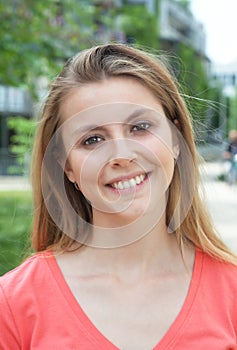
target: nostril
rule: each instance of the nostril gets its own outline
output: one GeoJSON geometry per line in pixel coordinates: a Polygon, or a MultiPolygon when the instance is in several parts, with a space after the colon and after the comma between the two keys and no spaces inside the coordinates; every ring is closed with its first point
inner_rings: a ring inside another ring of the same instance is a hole
{"type": "Polygon", "coordinates": [[[131,141],[127,139],[121,138],[116,138],[112,140],[113,143],[109,145],[109,150],[108,150],[110,155],[108,159],[110,159],[110,161],[109,161],[112,165],[117,166],[126,165],[136,159],[137,159],[137,152],[135,147],[136,145],[131,141]]]}
{"type": "Polygon", "coordinates": [[[124,158],[120,157],[122,158],[115,158],[110,161],[110,165],[115,167],[122,166],[122,167],[126,166],[132,162],[133,162],[135,158],[124,158]]]}

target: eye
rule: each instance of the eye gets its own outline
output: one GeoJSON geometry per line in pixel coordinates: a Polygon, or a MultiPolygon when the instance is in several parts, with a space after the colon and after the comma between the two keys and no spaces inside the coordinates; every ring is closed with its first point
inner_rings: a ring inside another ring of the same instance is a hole
{"type": "Polygon", "coordinates": [[[143,121],[138,123],[132,127],[132,131],[144,131],[150,128],[151,127],[151,123],[146,121],[143,121]]]}
{"type": "Polygon", "coordinates": [[[102,137],[95,135],[93,136],[91,136],[86,139],[83,141],[83,145],[89,146],[95,144],[96,144],[102,141],[103,139],[102,137]]]}

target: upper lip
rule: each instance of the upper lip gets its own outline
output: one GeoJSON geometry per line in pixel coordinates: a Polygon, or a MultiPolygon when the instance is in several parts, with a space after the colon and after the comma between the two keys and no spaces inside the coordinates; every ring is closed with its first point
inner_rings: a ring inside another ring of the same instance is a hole
{"type": "Polygon", "coordinates": [[[150,172],[142,171],[142,170],[131,174],[127,174],[122,176],[117,176],[119,177],[114,178],[107,183],[107,185],[108,185],[122,181],[128,180],[134,178],[136,178],[136,176],[139,176],[143,174],[148,175],[149,173],[150,172]]]}

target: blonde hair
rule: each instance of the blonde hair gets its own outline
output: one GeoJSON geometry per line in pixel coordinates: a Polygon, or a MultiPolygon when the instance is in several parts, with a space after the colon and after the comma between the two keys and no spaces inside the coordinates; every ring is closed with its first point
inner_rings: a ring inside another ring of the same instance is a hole
{"type": "MultiPolygon", "coordinates": [[[[200,197],[199,190],[199,178],[198,161],[190,117],[183,98],[179,92],[174,78],[169,72],[163,63],[156,57],[143,51],[121,44],[105,44],[81,52],[66,63],[61,73],[54,81],[44,106],[42,118],[39,124],[35,139],[32,168],[32,183],[34,199],[35,213],[32,240],[33,247],[36,251],[40,251],[51,248],[64,251],[68,249],[75,243],[74,239],[67,236],[55,223],[48,212],[42,192],[41,175],[43,159],[48,145],[60,124],[59,112],[61,106],[71,90],[92,82],[98,82],[111,77],[125,76],[135,78],[150,90],[157,97],[163,108],[166,116],[178,129],[186,143],[192,158],[194,172],[192,176],[192,181],[188,181],[190,174],[186,174],[187,179],[185,191],[180,191],[180,179],[178,167],[175,166],[174,175],[170,186],[166,212],[167,226],[171,222],[178,202],[181,196],[180,205],[186,201],[185,195],[193,194],[189,209],[185,218],[174,230],[182,252],[185,240],[190,242],[205,252],[221,260],[236,263],[236,257],[215,233],[209,216],[200,197]]],[[[66,221],[63,195],[57,185],[57,177],[60,173],[64,178],[65,187],[69,199],[75,211],[87,222],[92,222],[92,209],[82,194],[78,193],[67,177],[55,158],[50,165],[53,170],[48,176],[48,185],[51,190],[50,202],[52,206],[56,206],[59,217],[66,221]]],[[[186,168],[186,157],[180,153],[179,159],[181,170],[186,168]]]]}

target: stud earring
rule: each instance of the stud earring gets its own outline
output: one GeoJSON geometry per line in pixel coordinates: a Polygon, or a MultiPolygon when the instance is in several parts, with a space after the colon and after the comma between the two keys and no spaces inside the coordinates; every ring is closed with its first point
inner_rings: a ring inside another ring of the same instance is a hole
{"type": "Polygon", "coordinates": [[[173,148],[173,157],[176,162],[179,156],[180,150],[178,145],[175,145],[173,148]]]}
{"type": "Polygon", "coordinates": [[[75,182],[74,181],[74,186],[77,191],[81,191],[80,190],[77,183],[75,182]]]}

